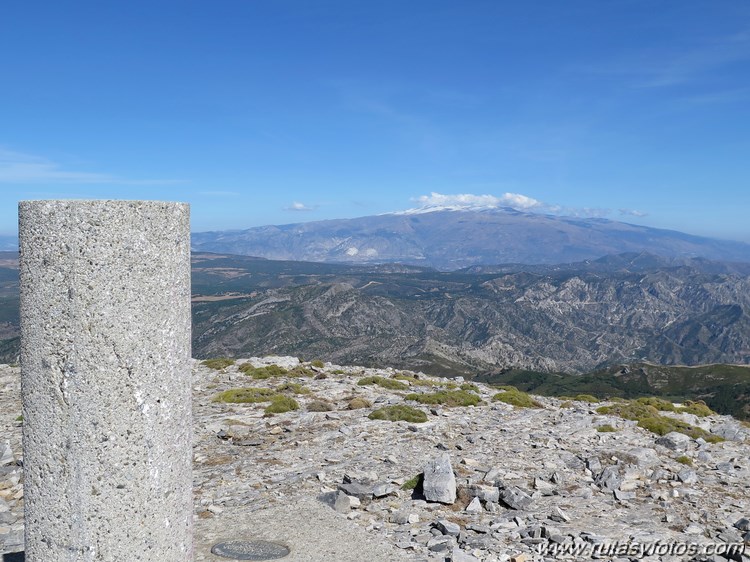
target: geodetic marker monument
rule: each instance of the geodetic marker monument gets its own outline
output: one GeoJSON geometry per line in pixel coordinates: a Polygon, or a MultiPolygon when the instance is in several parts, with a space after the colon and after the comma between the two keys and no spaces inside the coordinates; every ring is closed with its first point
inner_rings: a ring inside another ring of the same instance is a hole
{"type": "Polygon", "coordinates": [[[182,562],[193,560],[190,332],[190,254],[189,205],[180,203],[148,201],[24,201],[19,204],[21,307],[21,351],[25,493],[25,562],[149,561],[182,562]]]}

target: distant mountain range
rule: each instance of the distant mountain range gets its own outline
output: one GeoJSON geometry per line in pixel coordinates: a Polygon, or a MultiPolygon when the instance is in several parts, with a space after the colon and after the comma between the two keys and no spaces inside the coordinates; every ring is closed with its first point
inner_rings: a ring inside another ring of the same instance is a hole
{"type": "Polygon", "coordinates": [[[329,220],[277,226],[256,227],[244,230],[194,233],[192,240],[194,250],[256,256],[270,259],[361,264],[396,262],[453,270],[476,265],[515,264],[552,264],[596,259],[606,255],[634,252],[646,252],[668,258],[697,258],[733,262],[750,262],[750,244],[714,239],[598,218],[575,218],[524,212],[509,208],[487,209],[430,209],[349,219],[329,220]]]}
{"type": "MultiPolygon", "coordinates": [[[[193,352],[196,357],[267,355],[292,355],[355,364],[417,369],[436,374],[483,375],[490,381],[510,370],[577,373],[642,362],[663,365],[697,365],[711,363],[750,364],[750,264],[713,262],[702,258],[664,258],[646,253],[613,255],[594,260],[565,264],[476,266],[451,272],[400,264],[354,265],[269,260],[251,257],[194,252],[193,257],[193,352]]],[[[18,253],[0,254],[0,361],[15,362],[18,352],[18,253]]]]}
{"type": "Polygon", "coordinates": [[[605,257],[594,261],[548,266],[517,266],[498,272],[493,268],[446,272],[407,266],[359,266],[262,260],[225,255],[194,254],[193,284],[194,352],[197,357],[290,354],[348,364],[387,365],[441,374],[487,374],[513,368],[538,371],[580,373],[610,365],[646,361],[665,365],[719,363],[750,364],[750,279],[747,264],[723,264],[700,259],[668,259],[648,254],[629,254],[605,257]]]}

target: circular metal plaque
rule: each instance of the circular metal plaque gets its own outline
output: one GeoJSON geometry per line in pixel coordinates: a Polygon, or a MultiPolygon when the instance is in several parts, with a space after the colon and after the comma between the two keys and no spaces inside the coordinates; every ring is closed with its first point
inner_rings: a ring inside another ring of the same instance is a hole
{"type": "Polygon", "coordinates": [[[289,548],[281,544],[268,541],[258,540],[244,541],[239,540],[235,541],[229,541],[217,544],[212,547],[211,552],[216,555],[222,557],[235,560],[249,560],[260,561],[278,559],[285,557],[290,553],[289,548]]]}

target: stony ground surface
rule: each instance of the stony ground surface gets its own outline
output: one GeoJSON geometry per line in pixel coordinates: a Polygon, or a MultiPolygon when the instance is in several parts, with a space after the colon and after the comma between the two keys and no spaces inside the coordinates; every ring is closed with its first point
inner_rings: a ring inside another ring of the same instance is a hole
{"type": "MultiPolygon", "coordinates": [[[[496,390],[477,384],[483,404],[472,407],[423,406],[404,400],[407,392],[433,392],[435,387],[412,384],[406,392],[356,384],[364,376],[392,377],[396,371],[333,366],[311,367],[314,377],[276,377],[256,381],[237,369],[244,362],[294,367],[298,360],[290,358],[245,359],[220,371],[194,363],[194,475],[196,520],[200,529],[241,508],[249,512],[294,513],[296,505],[323,505],[340,525],[357,525],[371,541],[393,547],[401,559],[466,562],[479,561],[607,560],[624,561],[750,560],[750,551],[719,556],[732,544],[750,542],[750,488],[749,430],[731,418],[715,415],[703,419],[681,413],[683,418],[728,439],[714,444],[688,438],[662,439],[628,421],[595,413],[597,405],[539,397],[544,409],[526,409],[491,401],[496,390]],[[309,393],[294,395],[301,408],[269,417],[263,414],[266,404],[230,404],[212,401],[220,391],[241,387],[276,388],[291,381],[309,393]],[[402,486],[437,461],[452,465],[435,484],[451,503],[430,502],[418,491],[402,490],[402,486]],[[368,414],[379,407],[406,403],[414,405],[427,413],[427,423],[392,422],[368,419],[368,414]],[[367,399],[373,406],[354,410],[346,407],[355,396],[367,399]],[[329,403],[330,411],[308,411],[323,402],[329,403]],[[618,431],[605,433],[596,429],[607,423],[618,431]]],[[[0,554],[23,551],[23,484],[19,369],[0,365],[0,554]]],[[[419,374],[419,381],[446,382],[419,374]]]]}

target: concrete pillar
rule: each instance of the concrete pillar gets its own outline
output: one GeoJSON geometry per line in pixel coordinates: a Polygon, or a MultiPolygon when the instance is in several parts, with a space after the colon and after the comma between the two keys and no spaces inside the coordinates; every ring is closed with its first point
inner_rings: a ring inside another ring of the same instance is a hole
{"type": "Polygon", "coordinates": [[[21,303],[21,360],[24,426],[25,525],[25,562],[149,561],[178,562],[193,561],[192,532],[192,450],[190,336],[190,259],[189,208],[188,204],[147,201],[24,201],[19,204],[21,303]]]}

